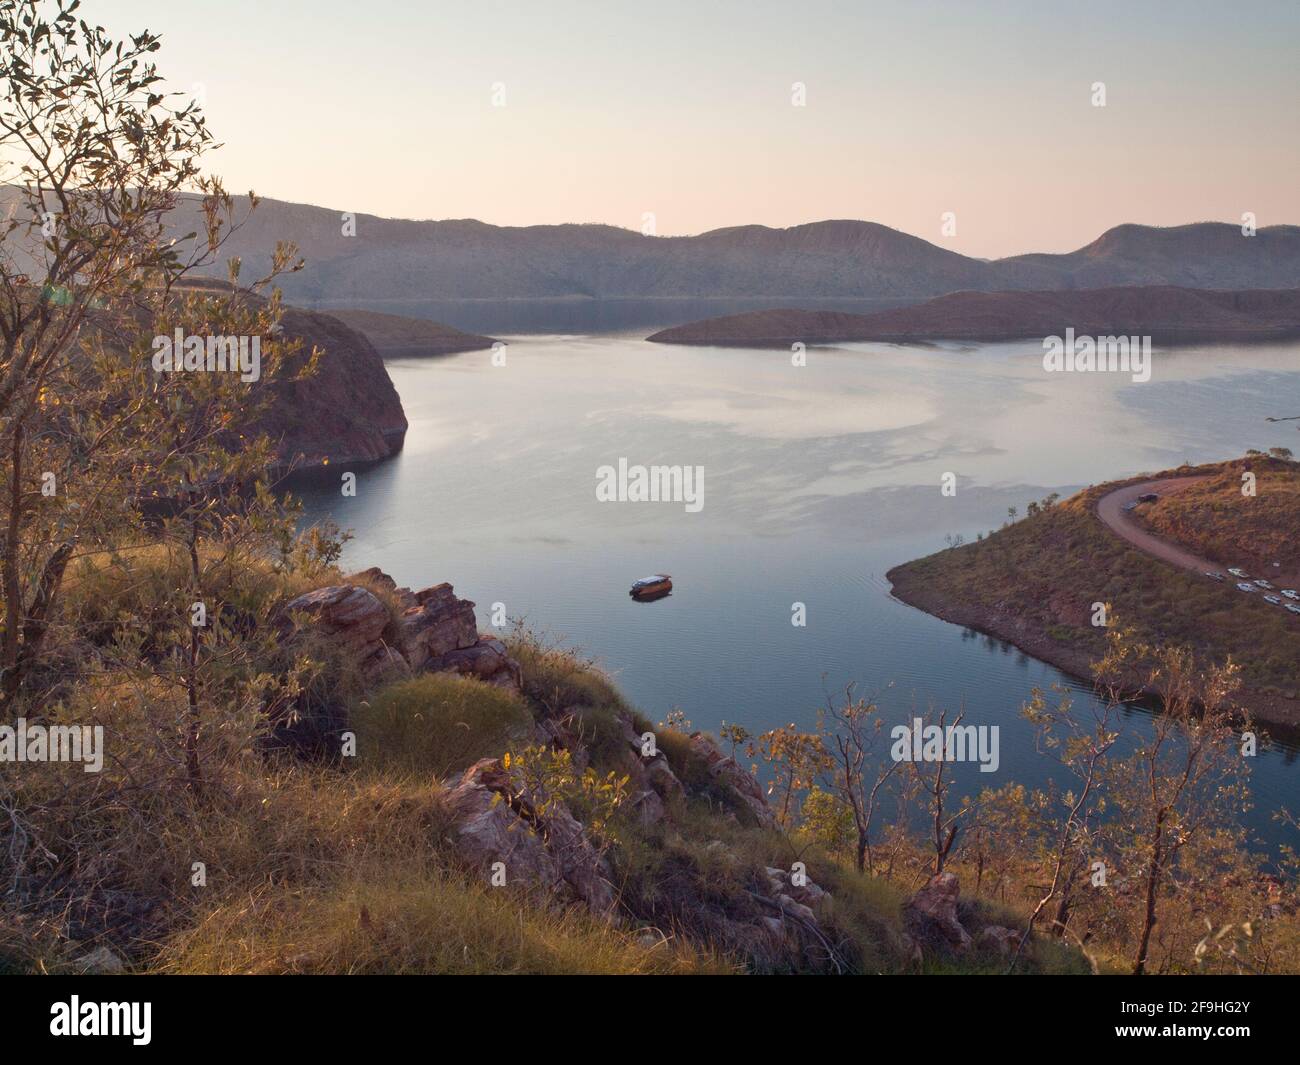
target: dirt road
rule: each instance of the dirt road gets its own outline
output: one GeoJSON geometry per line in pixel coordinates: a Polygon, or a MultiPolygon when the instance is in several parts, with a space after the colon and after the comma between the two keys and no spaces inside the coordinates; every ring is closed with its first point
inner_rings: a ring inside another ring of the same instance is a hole
{"type": "Polygon", "coordinates": [[[1097,515],[1111,530],[1143,551],[1175,566],[1201,574],[1210,571],[1221,571],[1218,564],[1169,543],[1140,527],[1123,508],[1143,494],[1152,493],[1161,496],[1171,495],[1209,479],[1205,476],[1156,479],[1126,486],[1101,497],[1097,504],[1097,515]]]}

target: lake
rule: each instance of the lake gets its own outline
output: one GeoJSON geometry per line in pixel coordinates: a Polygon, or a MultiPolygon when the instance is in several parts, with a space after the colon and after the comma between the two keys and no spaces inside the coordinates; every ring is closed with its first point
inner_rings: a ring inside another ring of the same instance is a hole
{"type": "MultiPolygon", "coordinates": [[[[648,345],[640,333],[512,336],[501,367],[485,352],[387,363],[411,423],[404,451],[359,473],[356,498],[341,497],[337,468],[302,485],[308,521],[331,517],[354,532],[344,563],[380,567],[415,589],[445,580],[477,604],[481,631],[489,631],[492,605],[597,657],[632,701],[657,722],[676,707],[699,729],[739,721],[753,734],[790,721],[811,727],[826,696],[855,681],[861,694],[876,694],[891,724],[933,706],[966,711],[966,723],[1000,726],[1001,762],[995,774],[959,766],[958,787],[1044,783],[1047,768],[1018,712],[1034,687],[1066,686],[1091,699],[1078,682],[1006,645],[943,622],[892,599],[884,575],[893,565],[941,549],[948,535],[970,537],[1004,523],[1009,508],[1106,480],[1298,442],[1294,423],[1267,423],[1264,416],[1300,413],[1300,344],[1156,350],[1151,381],[1133,384],[1127,375],[1045,374],[1040,343],[915,346],[860,344],[809,350],[806,366],[792,366],[789,352],[648,345]],[[682,503],[598,502],[596,470],[620,461],[705,468],[703,507],[693,514],[682,503]],[[658,571],[673,575],[675,593],[655,603],[636,603],[626,593],[632,580],[658,571]],[[957,475],[955,496],[940,493],[944,473],[957,475]],[[791,625],[794,603],[805,604],[806,627],[791,625]]],[[[1297,749],[1283,746],[1255,759],[1251,825],[1268,845],[1282,838],[1270,814],[1283,803],[1300,809],[1297,749]]]]}

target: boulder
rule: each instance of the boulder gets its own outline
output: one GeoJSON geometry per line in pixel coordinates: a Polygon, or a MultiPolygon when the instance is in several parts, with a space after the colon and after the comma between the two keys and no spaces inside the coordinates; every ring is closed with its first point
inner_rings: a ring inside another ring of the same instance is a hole
{"type": "Polygon", "coordinates": [[[503,862],[508,883],[523,884],[553,900],[580,902],[596,915],[615,921],[616,898],[607,864],[591,844],[584,829],[559,800],[546,804],[544,815],[538,815],[528,797],[515,793],[509,774],[498,759],[483,759],[465,771],[459,782],[445,793],[445,802],[452,821],[452,842],[462,859],[488,876],[494,863],[503,862]]]}
{"type": "Polygon", "coordinates": [[[785,895],[806,907],[814,908],[825,898],[829,897],[828,893],[805,875],[801,877],[802,883],[796,885],[789,871],[773,867],[766,867],[765,872],[774,897],[785,895]]]}
{"type": "Polygon", "coordinates": [[[626,768],[629,779],[630,804],[637,811],[643,825],[655,824],[667,816],[670,805],[685,795],[685,789],[673,772],[663,752],[657,749],[653,757],[643,755],[642,737],[637,733],[631,714],[619,713],[618,723],[628,748],[621,762],[626,768]]]}
{"type": "Polygon", "coordinates": [[[451,584],[443,583],[414,593],[415,604],[406,609],[400,620],[399,648],[412,669],[418,671],[429,668],[431,660],[439,659],[453,651],[475,647],[479,640],[473,602],[456,598],[451,584]]]}
{"type": "Polygon", "coordinates": [[[725,755],[709,737],[701,733],[695,733],[690,738],[692,748],[705,762],[711,776],[720,783],[728,787],[753,814],[761,827],[774,829],[778,824],[775,814],[768,804],[756,777],[741,766],[732,758],[725,755]]]}
{"type": "Polygon", "coordinates": [[[409,679],[413,673],[403,656],[394,648],[384,645],[366,664],[367,677],[377,686],[409,679]]]}
{"type": "Polygon", "coordinates": [[[325,587],[295,598],[285,609],[307,615],[309,627],[328,636],[360,663],[369,681],[376,684],[405,679],[418,672],[448,671],[466,675],[518,691],[523,687],[521,669],[498,638],[478,635],[473,602],[457,598],[451,585],[445,582],[416,592],[397,587],[393,579],[374,566],[352,577],[388,591],[403,610],[394,647],[383,640],[392,620],[387,605],[367,587],[355,584],[325,587]]]}
{"type": "Polygon", "coordinates": [[[390,620],[388,609],[383,602],[368,589],[352,584],[326,587],[298,596],[285,606],[287,613],[305,615],[312,629],[333,639],[338,646],[368,670],[389,663],[383,636],[390,620]]]}
{"type": "Polygon", "coordinates": [[[370,567],[364,570],[348,576],[348,581],[372,584],[382,587],[395,594],[398,592],[396,581],[378,567],[370,567]]]}
{"type": "Polygon", "coordinates": [[[800,918],[814,925],[817,923],[815,914],[811,908],[796,901],[788,895],[784,894],[776,895],[776,901],[781,908],[783,912],[800,918]]]}
{"type": "Polygon", "coordinates": [[[945,872],[934,876],[903,905],[903,915],[905,928],[918,945],[936,947],[960,953],[968,949],[972,939],[958,919],[957,908],[959,893],[959,881],[955,874],[945,872]]]}
{"type": "Polygon", "coordinates": [[[450,651],[436,658],[429,658],[423,666],[427,671],[449,671],[476,677],[489,683],[519,691],[522,687],[522,672],[519,663],[510,657],[503,642],[492,636],[476,636],[476,643],[450,651]]]}
{"type": "Polygon", "coordinates": [[[981,947],[994,951],[1009,959],[1016,951],[1023,935],[1023,931],[1000,926],[989,925],[982,929],[975,938],[975,942],[981,947]]]}

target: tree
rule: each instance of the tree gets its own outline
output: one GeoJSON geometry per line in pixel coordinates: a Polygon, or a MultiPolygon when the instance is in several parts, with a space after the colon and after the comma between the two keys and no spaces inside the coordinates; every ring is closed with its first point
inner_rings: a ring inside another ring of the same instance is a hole
{"type": "Polygon", "coordinates": [[[1050,879],[1030,914],[1010,967],[1014,968],[1044,909],[1055,899],[1058,903],[1052,927],[1058,936],[1067,931],[1074,890],[1089,861],[1093,821],[1101,809],[1107,780],[1108,757],[1119,736],[1112,723],[1120,705],[1118,698],[1091,704],[1091,709],[1080,717],[1068,695],[1052,706],[1042,691],[1035,690],[1023,713],[1036,729],[1038,752],[1054,759],[1074,780],[1074,786],[1042,798],[1056,806],[1061,813],[1051,823],[1047,857],[1050,879]]]}
{"type": "Polygon", "coordinates": [[[146,669],[186,690],[190,717],[182,741],[187,780],[197,789],[202,707],[224,705],[206,686],[202,673],[239,657],[238,642],[227,639],[227,604],[207,601],[205,571],[256,541],[284,542],[289,517],[264,487],[276,457],[254,428],[279,380],[312,373],[318,352],[303,360],[296,344],[279,335],[280,298],[258,296],[280,272],[300,266],[288,244],[277,248],[268,274],[241,288],[238,261],[229,263],[226,282],[194,283],[189,275],[213,265],[236,222],[232,197],[199,167],[213,141],[198,106],[164,93],[152,58],[160,38],[146,31],[121,42],[76,16],[77,0],[10,0],[0,5],[0,187],[8,209],[0,228],[0,446],[8,459],[0,505],[4,549],[0,564],[0,703],[9,711],[24,696],[37,711],[46,695],[28,690],[41,665],[67,571],[78,561],[146,542],[170,543],[187,557],[187,580],[172,600],[174,653],[116,662],[121,669],[146,669]],[[152,356],[178,329],[213,351],[213,338],[256,338],[261,347],[257,381],[233,372],[159,372],[152,356]],[[169,237],[172,213],[196,206],[201,227],[181,238],[169,237]],[[197,602],[213,624],[190,623],[197,602]]]}
{"type": "Polygon", "coordinates": [[[763,733],[748,748],[749,756],[759,756],[772,767],[773,777],[767,794],[779,796],[778,819],[782,825],[789,826],[793,797],[808,790],[828,762],[828,755],[821,736],[816,733],[802,732],[793,723],[763,733]]]}
{"type": "Polygon", "coordinates": [[[1149,735],[1143,737],[1132,755],[1118,763],[1111,775],[1109,809],[1102,830],[1109,836],[1120,863],[1134,872],[1141,894],[1132,971],[1135,976],[1148,971],[1152,941],[1166,890],[1178,879],[1178,890],[1191,893],[1202,879],[1218,875],[1214,871],[1197,870],[1182,858],[1194,847],[1234,820],[1235,813],[1247,799],[1247,765],[1239,750],[1237,731],[1251,729],[1250,716],[1234,705],[1231,698],[1239,683],[1239,668],[1232,662],[1201,668],[1188,648],[1147,646],[1120,629],[1110,632],[1108,654],[1097,666],[1098,678],[1110,686],[1112,702],[1137,678],[1141,687],[1162,692],[1162,711],[1151,718],[1149,735]]]}
{"type": "Polygon", "coordinates": [[[890,759],[883,767],[872,759],[882,726],[877,707],[873,702],[854,698],[854,685],[845,688],[842,703],[829,699],[819,722],[823,748],[829,752],[818,778],[822,789],[843,804],[850,811],[855,837],[855,863],[859,872],[867,871],[875,874],[871,844],[871,829],[880,793],[901,763],[890,759]]]}
{"type": "MultiPolygon", "coordinates": [[[[946,807],[946,799],[952,783],[951,775],[946,771],[947,762],[942,758],[932,763],[921,760],[909,762],[910,772],[920,791],[926,794],[927,814],[930,821],[930,840],[934,853],[932,875],[936,876],[943,872],[965,820],[969,819],[977,807],[965,801],[954,811],[946,807]]],[[[937,728],[941,734],[946,734],[946,710],[940,710],[937,719],[937,728]]],[[[963,710],[953,721],[951,729],[958,729],[965,715],[963,710]]],[[[929,727],[929,715],[922,719],[922,728],[929,727]]]]}

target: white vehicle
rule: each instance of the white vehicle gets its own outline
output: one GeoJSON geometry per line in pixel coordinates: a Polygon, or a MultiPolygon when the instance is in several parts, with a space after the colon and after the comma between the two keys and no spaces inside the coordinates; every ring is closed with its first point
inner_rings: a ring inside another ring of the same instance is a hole
{"type": "Polygon", "coordinates": [[[1248,582],[1239,582],[1236,586],[1238,589],[1244,592],[1252,593],[1257,590],[1255,586],[1248,582]]]}
{"type": "Polygon", "coordinates": [[[1223,582],[1225,579],[1223,574],[1215,571],[1206,571],[1203,575],[1217,582],[1223,582]]]}
{"type": "Polygon", "coordinates": [[[1240,568],[1233,567],[1226,570],[1229,574],[1235,577],[1244,579],[1248,577],[1248,574],[1240,568]]]}
{"type": "Polygon", "coordinates": [[[1292,603],[1285,604],[1285,608],[1289,611],[1296,614],[1300,614],[1300,605],[1292,603]]]}
{"type": "Polygon", "coordinates": [[[1300,593],[1292,589],[1282,589],[1281,594],[1285,597],[1294,600],[1300,600],[1300,593]]]}
{"type": "Polygon", "coordinates": [[[1264,601],[1277,605],[1281,605],[1282,601],[1277,595],[1264,595],[1264,601]]]}
{"type": "Polygon", "coordinates": [[[1265,589],[1272,589],[1273,585],[1265,579],[1257,579],[1252,582],[1258,587],[1265,589]]]}

